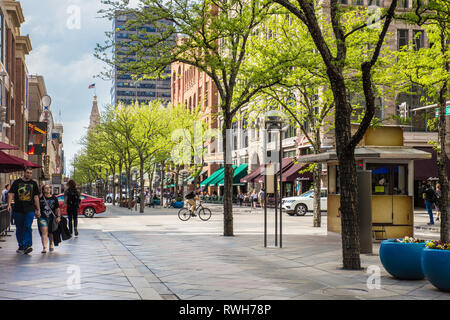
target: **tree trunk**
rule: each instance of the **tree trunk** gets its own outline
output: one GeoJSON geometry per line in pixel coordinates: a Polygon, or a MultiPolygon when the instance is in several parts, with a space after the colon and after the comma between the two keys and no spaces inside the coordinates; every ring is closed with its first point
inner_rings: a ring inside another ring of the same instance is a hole
{"type": "Polygon", "coordinates": [[[227,139],[227,130],[231,130],[232,124],[232,117],[225,112],[224,122],[224,126],[222,131],[223,143],[223,150],[225,167],[224,172],[224,193],[223,197],[224,213],[224,236],[234,236],[233,225],[232,200],[232,196],[233,180],[234,170],[231,163],[227,163],[227,154],[232,152],[232,150],[228,150],[227,139]]]}
{"type": "Polygon", "coordinates": [[[131,163],[126,169],[126,180],[128,195],[128,209],[132,210],[130,209],[132,209],[131,203],[132,205],[132,198],[131,181],[131,163]]]}
{"type": "Polygon", "coordinates": [[[346,90],[343,76],[332,71],[328,70],[336,107],[335,112],[335,125],[336,147],[339,164],[340,199],[341,221],[342,250],[343,254],[343,268],[352,270],[361,269],[360,254],[360,246],[357,208],[358,204],[356,174],[356,165],[354,157],[354,148],[350,145],[351,137],[351,112],[352,108],[347,99],[346,90]]]}
{"type": "Polygon", "coordinates": [[[164,204],[164,173],[164,161],[162,161],[161,164],[161,188],[160,197],[161,197],[160,204],[162,208],[164,204]]]}
{"type": "Polygon", "coordinates": [[[446,107],[446,102],[447,84],[446,82],[440,90],[439,103],[439,122],[438,131],[439,138],[438,159],[437,163],[438,167],[438,174],[440,186],[441,195],[439,201],[439,206],[441,214],[441,218],[440,239],[443,242],[449,242],[449,233],[450,229],[449,226],[448,203],[449,205],[448,197],[449,185],[446,167],[446,119],[445,111],[446,107]]]}
{"type": "Polygon", "coordinates": [[[316,163],[314,169],[314,202],[313,207],[314,210],[313,227],[321,227],[321,181],[322,167],[320,163],[316,163]]]}
{"type": "Polygon", "coordinates": [[[118,185],[119,191],[118,189],[119,195],[119,204],[122,203],[122,198],[123,200],[122,193],[122,172],[123,166],[121,161],[119,164],[119,180],[118,185]]]}
{"type": "Polygon", "coordinates": [[[116,173],[114,165],[112,168],[112,175],[113,177],[112,182],[113,180],[112,187],[112,203],[114,207],[116,204],[116,199],[115,201],[116,196],[115,181],[115,175],[116,173]]]}
{"type": "Polygon", "coordinates": [[[144,161],[141,157],[140,162],[140,213],[144,213],[145,206],[145,202],[144,177],[144,161]]]}

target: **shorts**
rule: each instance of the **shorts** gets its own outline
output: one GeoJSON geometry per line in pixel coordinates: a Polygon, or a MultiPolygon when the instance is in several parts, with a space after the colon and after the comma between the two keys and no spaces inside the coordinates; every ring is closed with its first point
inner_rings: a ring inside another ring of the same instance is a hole
{"type": "Polygon", "coordinates": [[[49,222],[47,218],[40,217],[38,220],[38,224],[39,228],[48,228],[49,222]]]}

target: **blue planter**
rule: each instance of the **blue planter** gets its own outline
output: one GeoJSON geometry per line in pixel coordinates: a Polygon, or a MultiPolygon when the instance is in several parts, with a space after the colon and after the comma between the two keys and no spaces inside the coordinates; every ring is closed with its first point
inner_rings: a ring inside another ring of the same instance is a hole
{"type": "Polygon", "coordinates": [[[399,243],[392,240],[385,240],[381,243],[380,250],[380,259],[386,271],[396,278],[408,280],[420,280],[424,278],[421,261],[422,257],[422,252],[425,247],[425,243],[399,243]]]}
{"type": "Polygon", "coordinates": [[[436,287],[441,290],[450,292],[450,250],[441,250],[424,248],[422,255],[422,267],[425,275],[427,279],[431,283],[436,287]]]}
{"type": "Polygon", "coordinates": [[[183,207],[183,203],[182,201],[178,201],[173,204],[174,208],[181,208],[183,207]]]}

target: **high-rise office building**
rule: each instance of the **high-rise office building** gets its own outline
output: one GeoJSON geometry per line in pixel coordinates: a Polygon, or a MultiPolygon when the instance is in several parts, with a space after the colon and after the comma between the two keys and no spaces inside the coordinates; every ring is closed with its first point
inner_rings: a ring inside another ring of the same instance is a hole
{"type": "MultiPolygon", "coordinates": [[[[171,81],[170,76],[171,68],[169,65],[164,72],[167,77],[163,79],[147,79],[137,81],[133,80],[132,74],[123,74],[114,69],[113,82],[113,86],[111,90],[111,103],[116,104],[121,101],[126,104],[130,104],[136,100],[141,103],[145,103],[157,99],[161,100],[165,103],[169,103],[171,99],[171,81]]],[[[153,25],[149,24],[142,26],[138,30],[135,28],[125,28],[127,21],[135,18],[130,14],[117,15],[113,23],[115,41],[116,43],[116,54],[122,55],[126,62],[130,62],[135,61],[135,57],[125,55],[127,43],[131,41],[130,35],[138,35],[144,31],[150,34],[157,34],[158,30],[153,25]],[[122,43],[123,45],[123,50],[119,50],[122,43]]],[[[171,22],[163,20],[158,22],[170,26],[171,22]]]]}

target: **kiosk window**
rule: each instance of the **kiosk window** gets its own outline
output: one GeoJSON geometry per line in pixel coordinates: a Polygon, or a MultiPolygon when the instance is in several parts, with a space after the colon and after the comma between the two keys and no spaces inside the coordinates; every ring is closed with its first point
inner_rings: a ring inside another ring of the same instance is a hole
{"type": "Polygon", "coordinates": [[[367,169],[372,171],[372,194],[377,195],[408,195],[407,165],[379,164],[367,164],[367,169]]]}

